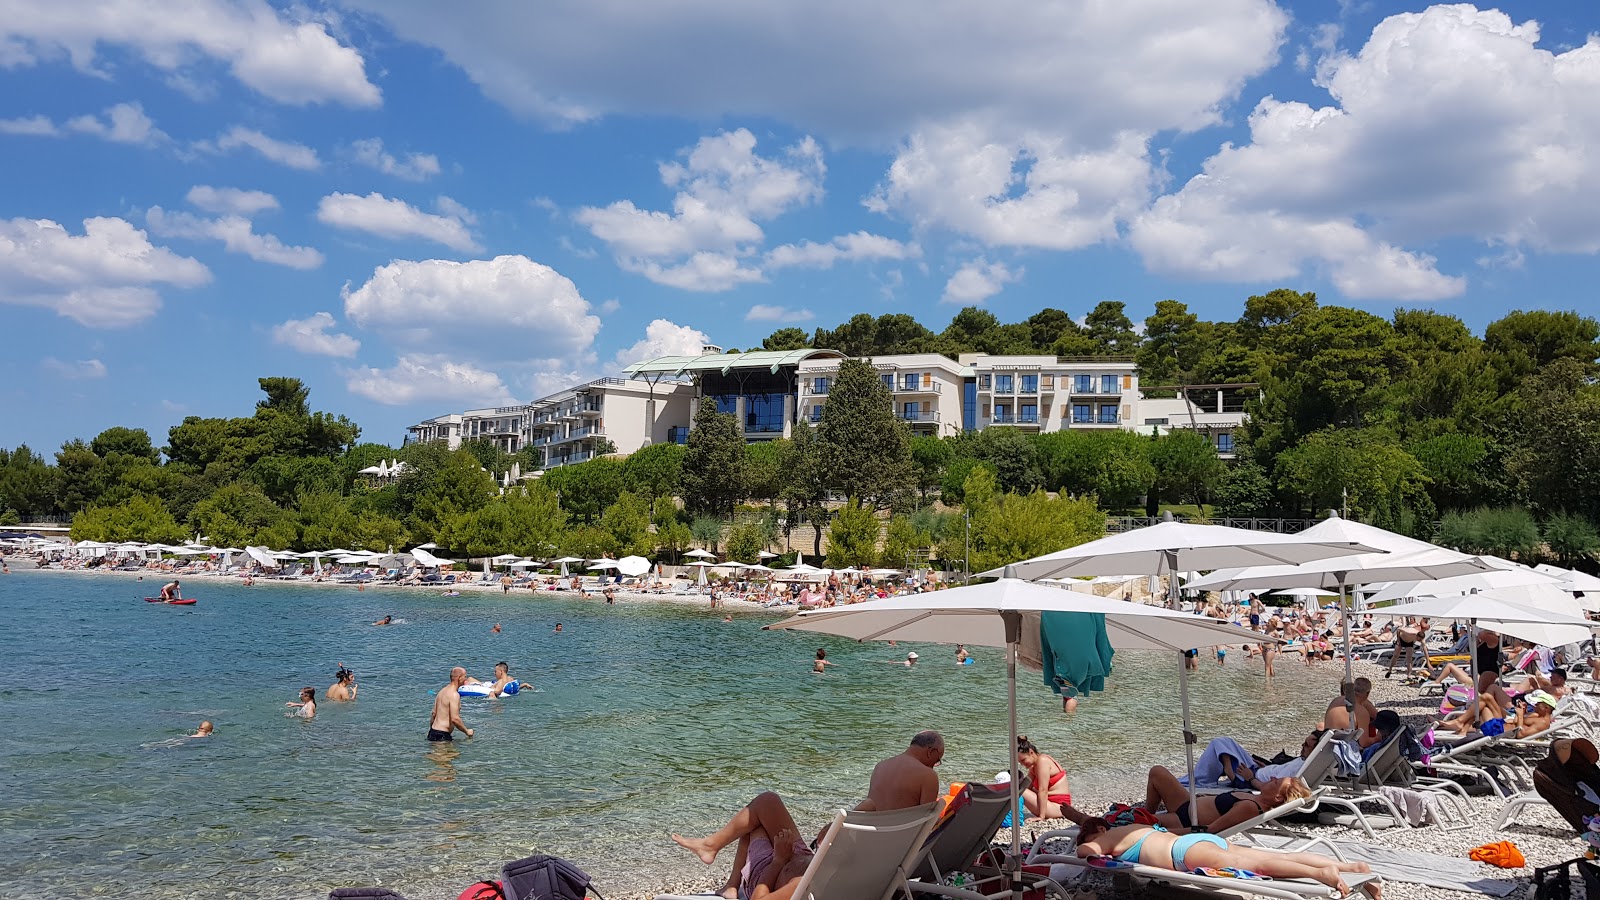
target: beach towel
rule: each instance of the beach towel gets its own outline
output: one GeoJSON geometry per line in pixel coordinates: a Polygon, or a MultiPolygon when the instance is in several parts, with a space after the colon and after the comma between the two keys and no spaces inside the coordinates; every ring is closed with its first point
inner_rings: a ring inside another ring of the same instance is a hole
{"type": "MultiPolygon", "coordinates": [[[[1194,765],[1195,781],[1196,786],[1215,787],[1225,775],[1221,756],[1230,756],[1239,764],[1256,769],[1255,757],[1238,742],[1231,738],[1219,737],[1211,740],[1194,765]]],[[[1187,776],[1179,776],[1180,783],[1188,785],[1187,776]]],[[[1249,785],[1233,784],[1236,788],[1245,789],[1249,785]]]]}
{"type": "Polygon", "coordinates": [[[1105,678],[1112,672],[1113,650],[1109,642],[1103,614],[1059,612],[1041,612],[1040,617],[1040,654],[1044,683],[1062,697],[1087,697],[1091,692],[1104,690],[1105,678]]]}
{"type": "Polygon", "coordinates": [[[1523,855],[1516,846],[1508,841],[1499,841],[1472,849],[1468,855],[1470,859],[1503,868],[1520,868],[1526,866],[1526,861],[1523,855]]]}
{"type": "Polygon", "coordinates": [[[1361,775],[1365,769],[1365,762],[1363,758],[1361,749],[1356,742],[1347,740],[1336,740],[1331,742],[1331,747],[1334,752],[1339,773],[1345,777],[1361,775]]]}
{"type": "Polygon", "coordinates": [[[1389,785],[1378,788],[1378,792],[1390,800],[1405,816],[1409,825],[1416,827],[1428,821],[1441,822],[1442,818],[1438,810],[1439,799],[1427,793],[1389,785]]]}

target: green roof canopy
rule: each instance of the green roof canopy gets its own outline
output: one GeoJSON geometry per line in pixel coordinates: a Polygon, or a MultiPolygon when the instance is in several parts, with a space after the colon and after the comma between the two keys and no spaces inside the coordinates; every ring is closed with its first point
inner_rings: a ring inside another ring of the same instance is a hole
{"type": "Polygon", "coordinates": [[[845,355],[839,351],[819,349],[802,349],[790,351],[758,351],[687,356],[667,356],[635,363],[625,368],[624,373],[630,377],[645,374],[682,375],[687,373],[716,372],[727,374],[730,370],[740,368],[765,368],[775,375],[781,367],[797,365],[804,360],[819,358],[842,359],[845,355]]]}

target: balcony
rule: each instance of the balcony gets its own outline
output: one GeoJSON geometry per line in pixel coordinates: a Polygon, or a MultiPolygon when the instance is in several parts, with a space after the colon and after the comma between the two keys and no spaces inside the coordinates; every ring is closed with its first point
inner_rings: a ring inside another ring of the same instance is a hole
{"type": "Polygon", "coordinates": [[[827,396],[831,387],[830,383],[817,384],[812,382],[803,382],[801,385],[801,392],[802,396],[827,396]]]}
{"type": "Polygon", "coordinates": [[[942,394],[942,382],[932,381],[925,384],[920,381],[914,384],[903,381],[896,382],[892,389],[895,394],[942,394]]]}
{"type": "Polygon", "coordinates": [[[598,402],[591,402],[581,404],[576,407],[576,413],[580,416],[599,416],[602,412],[602,404],[598,402]]]}
{"type": "Polygon", "coordinates": [[[939,422],[939,413],[936,411],[899,411],[897,414],[901,420],[910,424],[935,424],[939,422]]]}
{"type": "Polygon", "coordinates": [[[1037,412],[1023,412],[1021,413],[995,413],[989,422],[994,425],[1006,425],[1039,426],[1039,416],[1037,412]]]}

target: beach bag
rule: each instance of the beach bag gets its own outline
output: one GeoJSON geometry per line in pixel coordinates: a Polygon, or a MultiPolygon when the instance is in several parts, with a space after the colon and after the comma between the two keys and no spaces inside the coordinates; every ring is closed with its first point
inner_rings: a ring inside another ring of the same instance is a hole
{"type": "Polygon", "coordinates": [[[589,891],[603,900],[598,891],[593,891],[590,876],[568,861],[554,856],[539,854],[505,864],[501,871],[501,882],[506,900],[583,900],[589,891]]]}

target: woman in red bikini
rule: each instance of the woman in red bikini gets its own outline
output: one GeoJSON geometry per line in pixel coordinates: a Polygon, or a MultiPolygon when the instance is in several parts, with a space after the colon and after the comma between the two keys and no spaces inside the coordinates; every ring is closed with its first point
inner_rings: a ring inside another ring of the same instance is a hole
{"type": "Polygon", "coordinates": [[[1043,796],[1035,789],[1025,790],[1022,795],[1028,813],[1044,819],[1067,818],[1072,800],[1064,769],[1055,759],[1042,753],[1027,737],[1018,735],[1016,752],[1019,767],[1030,779],[1028,783],[1032,785],[1044,785],[1043,796]]]}

